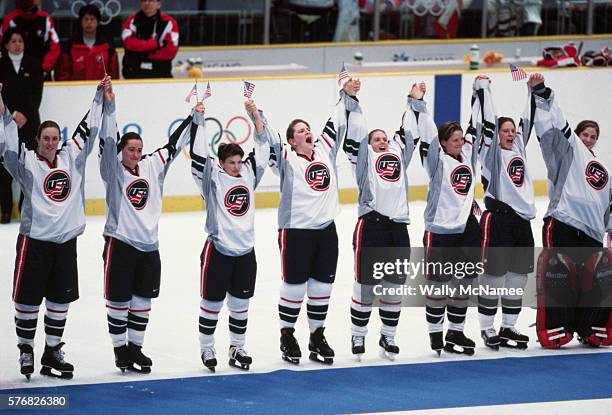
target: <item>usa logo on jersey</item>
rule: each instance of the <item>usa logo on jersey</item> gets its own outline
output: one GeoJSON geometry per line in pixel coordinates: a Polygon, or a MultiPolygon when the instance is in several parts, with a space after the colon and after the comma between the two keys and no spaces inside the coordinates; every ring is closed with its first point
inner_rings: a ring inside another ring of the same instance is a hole
{"type": "Polygon", "coordinates": [[[464,165],[460,165],[453,170],[450,178],[452,187],[455,192],[463,196],[467,195],[470,189],[472,182],[472,175],[471,171],[468,167],[464,165]]]}
{"type": "Polygon", "coordinates": [[[149,185],[147,181],[143,179],[137,179],[129,185],[126,190],[126,195],[129,201],[136,210],[142,210],[146,205],[148,200],[149,192],[149,185]]]}
{"type": "Polygon", "coordinates": [[[44,192],[48,198],[55,202],[60,202],[65,201],[70,193],[71,187],[71,182],[68,173],[62,170],[55,170],[48,174],[44,181],[44,192]]]}
{"type": "Polygon", "coordinates": [[[519,157],[515,157],[511,159],[508,165],[507,171],[511,180],[516,187],[522,187],[524,180],[525,165],[523,160],[519,157]]]}
{"type": "Polygon", "coordinates": [[[608,172],[599,162],[595,161],[591,161],[587,166],[585,171],[586,179],[590,186],[597,190],[601,190],[607,185],[608,181],[608,172]]]}
{"type": "Polygon", "coordinates": [[[250,195],[249,190],[244,186],[240,185],[232,188],[226,193],[224,200],[224,205],[229,213],[234,216],[243,216],[249,210],[250,202],[250,195]]]}
{"type": "Polygon", "coordinates": [[[395,182],[399,180],[401,171],[401,167],[400,160],[396,154],[390,153],[383,153],[376,161],[376,172],[383,180],[391,182],[395,182]]]}
{"type": "Polygon", "coordinates": [[[318,191],[326,191],[329,187],[331,180],[330,172],[328,168],[325,164],[321,163],[311,163],[307,168],[305,174],[305,179],[307,183],[313,190],[318,191]]]}

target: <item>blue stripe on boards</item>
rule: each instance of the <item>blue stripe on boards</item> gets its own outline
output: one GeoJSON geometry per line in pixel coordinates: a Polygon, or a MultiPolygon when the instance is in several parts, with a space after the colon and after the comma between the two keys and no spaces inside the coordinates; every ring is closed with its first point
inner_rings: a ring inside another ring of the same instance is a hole
{"type": "Polygon", "coordinates": [[[435,80],[434,121],[439,128],[445,121],[456,121],[461,122],[461,89],[462,75],[436,75],[435,80]]]}
{"type": "Polygon", "coordinates": [[[582,354],[484,360],[459,360],[440,363],[391,365],[302,371],[281,370],[264,374],[231,375],[149,381],[68,386],[63,387],[11,390],[10,394],[69,394],[71,412],[108,415],[113,413],[144,414],[222,414],[231,413],[268,414],[272,413],[313,414],[328,414],[409,410],[590,399],[612,398],[612,353],[607,353],[582,354]]]}

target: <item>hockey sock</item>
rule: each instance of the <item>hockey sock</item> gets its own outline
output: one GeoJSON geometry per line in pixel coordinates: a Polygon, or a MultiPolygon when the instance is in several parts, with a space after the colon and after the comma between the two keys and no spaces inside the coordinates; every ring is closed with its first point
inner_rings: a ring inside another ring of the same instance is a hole
{"type": "Polygon", "coordinates": [[[145,332],[149,319],[149,313],[151,309],[151,298],[146,298],[134,295],[133,295],[129,305],[128,322],[128,341],[138,346],[143,346],[145,332]]]}
{"type": "Polygon", "coordinates": [[[247,328],[249,299],[243,299],[237,298],[228,293],[227,300],[227,305],[229,313],[230,344],[240,347],[243,347],[245,343],[245,335],[247,328]]]}
{"type": "Polygon", "coordinates": [[[467,311],[467,302],[469,298],[467,296],[460,294],[462,287],[466,287],[473,284],[474,280],[470,280],[453,278],[450,283],[452,287],[456,288],[457,292],[454,296],[449,298],[447,309],[447,314],[449,322],[448,327],[449,330],[463,331],[465,323],[465,319],[467,311]]]}
{"type": "Polygon", "coordinates": [[[385,289],[384,294],[380,300],[379,313],[382,323],[381,334],[394,337],[396,333],[397,327],[399,321],[401,305],[401,296],[396,294],[392,295],[388,294],[389,289],[393,292],[397,293],[402,285],[393,283],[383,280],[382,283],[383,289],[385,289]]]}
{"type": "Polygon", "coordinates": [[[60,343],[64,330],[69,307],[69,303],[62,304],[56,303],[46,300],[45,303],[46,310],[44,319],[46,338],[46,344],[52,347],[56,346],[60,343]]]}
{"type": "MultiPolygon", "coordinates": [[[[499,300],[499,295],[478,295],[478,309],[480,326],[481,330],[489,329],[494,327],[494,322],[499,300]]],[[[478,280],[480,287],[487,287],[490,289],[495,289],[503,287],[504,281],[504,276],[495,276],[487,274],[482,274],[478,280]]]]}
{"type": "Polygon", "coordinates": [[[353,284],[353,292],[351,304],[351,335],[366,336],[368,331],[367,327],[371,313],[373,297],[373,286],[362,284],[356,281],[353,284]]]}
{"type": "Polygon", "coordinates": [[[27,344],[34,347],[34,341],[37,323],[38,314],[39,310],[39,306],[27,305],[18,303],[14,303],[15,309],[15,322],[18,344],[27,344]]]}
{"type": "Polygon", "coordinates": [[[323,327],[326,319],[332,287],[332,283],[324,283],[310,277],[307,284],[307,293],[308,297],[307,304],[307,314],[310,331],[313,332],[319,327],[323,327]]]}
{"type": "MultiPolygon", "coordinates": [[[[443,331],[443,325],[445,317],[445,311],[447,299],[446,295],[435,295],[433,292],[426,296],[426,319],[429,333],[439,332],[443,331]]],[[[446,283],[434,281],[430,281],[427,288],[431,287],[434,289],[443,289],[446,283]]]]}
{"type": "MultiPolygon", "coordinates": [[[[522,294],[520,295],[502,296],[501,300],[502,306],[502,327],[514,327],[517,321],[519,313],[521,312],[522,304],[522,294]]],[[[525,287],[527,280],[527,274],[519,274],[510,272],[506,275],[505,282],[505,288],[512,289],[521,289],[525,287]]]]}
{"type": "Polygon", "coordinates": [[[281,288],[280,298],[278,308],[281,328],[292,328],[294,327],[298,317],[303,299],[307,289],[307,283],[297,284],[290,284],[283,281],[281,288]]]}
{"type": "Polygon", "coordinates": [[[107,310],[107,315],[108,327],[113,347],[119,347],[126,344],[127,322],[128,318],[129,302],[116,302],[107,300],[106,306],[107,310]]]}
{"type": "Polygon", "coordinates": [[[214,344],[214,334],[218,319],[218,315],[223,305],[223,301],[212,301],[204,299],[201,299],[200,305],[199,326],[199,339],[201,351],[202,351],[207,347],[212,347],[214,344]]]}

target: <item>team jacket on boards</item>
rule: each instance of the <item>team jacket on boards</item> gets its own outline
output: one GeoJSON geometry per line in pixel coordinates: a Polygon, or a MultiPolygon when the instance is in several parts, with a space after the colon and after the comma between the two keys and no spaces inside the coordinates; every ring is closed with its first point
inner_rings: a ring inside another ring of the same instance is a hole
{"type": "Polygon", "coordinates": [[[192,116],[187,117],[171,135],[167,144],[151,153],[142,157],[134,172],[123,165],[121,155],[117,147],[118,134],[116,120],[115,103],[105,102],[100,139],[100,152],[99,156],[101,176],[106,188],[106,220],[104,235],[118,239],[143,252],[150,252],[158,249],[158,225],[162,209],[162,201],[164,180],[170,166],[182,148],[189,142],[191,133],[196,130],[188,128],[192,123],[192,116]]]}
{"type": "Polygon", "coordinates": [[[474,198],[474,178],[476,170],[478,154],[477,146],[472,144],[478,135],[473,123],[481,123],[480,119],[471,119],[465,135],[465,142],[459,157],[455,158],[444,152],[439,142],[437,128],[431,116],[428,112],[424,101],[416,101],[413,110],[418,123],[418,131],[421,139],[420,150],[421,160],[430,179],[425,214],[425,230],[434,233],[446,234],[463,233],[471,211],[474,198]]]}
{"type": "MultiPolygon", "coordinates": [[[[472,111],[481,112],[482,125],[480,129],[480,159],[482,167],[482,179],[485,190],[485,196],[504,203],[514,210],[520,217],[526,220],[534,220],[536,212],[533,187],[526,161],[526,148],[532,127],[532,122],[528,105],[518,126],[512,150],[505,150],[500,145],[497,126],[498,122],[494,109],[489,82],[483,82],[479,81],[478,86],[475,82],[472,100],[472,111]]],[[[471,117],[476,118],[477,114],[473,112],[471,117]]]]}
{"type": "Polygon", "coordinates": [[[272,131],[264,119],[265,130],[261,138],[266,137],[271,147],[270,164],[276,174],[280,174],[280,184],[281,198],[278,213],[279,229],[323,229],[333,221],[339,211],[336,156],[344,138],[350,139],[353,144],[359,142],[365,130],[365,121],[357,99],[347,95],[344,91],[340,91],[340,98],[320,137],[316,139],[312,159],[298,154],[288,145],[281,143],[280,136],[272,131]]]}
{"type": "Polygon", "coordinates": [[[21,9],[17,9],[9,13],[4,17],[2,25],[2,34],[12,27],[20,27],[25,33],[26,38],[24,40],[26,46],[25,53],[41,61],[43,72],[50,72],[54,67],[60,53],[59,43],[59,39],[54,27],[53,19],[44,11],[35,8],[31,13],[26,13],[21,9]]]}
{"type": "Polygon", "coordinates": [[[160,11],[152,17],[148,17],[140,11],[128,17],[123,27],[122,36],[125,52],[123,60],[123,75],[127,78],[152,76],[157,77],[164,76],[171,77],[171,64],[178,51],[179,37],[178,26],[174,18],[160,11]]]}
{"type": "Polygon", "coordinates": [[[95,43],[91,48],[83,42],[82,35],[61,44],[61,52],[56,66],[55,81],[78,80],[98,80],[103,78],[106,74],[110,75],[112,79],[119,79],[119,69],[117,53],[109,41],[101,35],[97,33],[95,43]]]}
{"type": "Polygon", "coordinates": [[[389,143],[388,151],[381,153],[376,153],[368,143],[367,130],[362,134],[357,157],[352,150],[351,141],[347,136],[345,149],[354,168],[359,191],[359,199],[358,216],[360,217],[372,211],[376,211],[396,222],[410,224],[409,211],[407,200],[408,187],[407,169],[412,157],[413,152],[419,139],[415,115],[411,110],[414,100],[408,96],[408,106],[409,110],[404,113],[401,126],[389,143]]]}
{"type": "Polygon", "coordinates": [[[589,150],[571,129],[555,98],[554,91],[541,85],[530,94],[531,111],[534,115],[534,125],[548,173],[548,191],[550,202],[545,217],[552,217],[584,232],[597,241],[602,241],[606,231],[612,231],[612,222],[610,218],[612,192],[609,172],[604,163],[589,150]]]}
{"type": "Polygon", "coordinates": [[[19,145],[17,127],[8,110],[4,115],[3,130],[0,136],[0,158],[4,157],[4,166],[19,184],[24,196],[21,212],[20,234],[39,240],[57,243],[63,243],[82,234],[85,228],[84,200],[84,179],[86,159],[91,152],[100,128],[102,113],[103,94],[101,90],[96,93],[90,110],[82,120],[71,138],[65,142],[57,152],[53,164],[32,150],[26,150],[25,145],[19,145]]]}
{"type": "Polygon", "coordinates": [[[197,124],[197,133],[191,135],[190,154],[192,161],[192,174],[201,194],[205,201],[207,210],[206,225],[206,231],[218,252],[224,255],[231,256],[240,256],[249,253],[254,248],[254,224],[255,210],[254,191],[263,176],[270,152],[268,142],[255,135],[255,147],[244,160],[238,177],[234,177],[226,173],[221,167],[211,151],[211,143],[205,132],[204,121],[204,114],[196,113],[194,119],[197,124]]]}

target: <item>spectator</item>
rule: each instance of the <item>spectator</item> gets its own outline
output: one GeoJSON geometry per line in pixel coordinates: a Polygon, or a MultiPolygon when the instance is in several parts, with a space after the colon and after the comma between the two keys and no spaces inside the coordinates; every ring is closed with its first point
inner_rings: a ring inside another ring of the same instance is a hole
{"type": "MultiPolygon", "coordinates": [[[[3,55],[0,59],[0,81],[3,85],[2,92],[6,106],[12,114],[18,128],[18,134],[21,141],[25,142],[29,149],[34,149],[34,139],[40,123],[40,119],[38,111],[42,96],[43,84],[43,74],[41,68],[40,61],[24,54],[24,42],[25,34],[20,28],[14,27],[5,31],[2,39],[3,55]]],[[[12,178],[0,164],[0,208],[1,212],[0,223],[9,223],[13,204],[13,197],[11,188],[12,178]]]]}
{"type": "Polygon", "coordinates": [[[525,0],[522,6],[523,22],[520,28],[520,36],[537,36],[539,28],[542,24],[541,12],[542,6],[542,0],[525,0]]]}
{"type": "Polygon", "coordinates": [[[46,79],[51,80],[50,74],[56,63],[60,52],[59,47],[59,39],[54,27],[53,19],[45,12],[40,9],[40,0],[16,0],[16,9],[5,16],[2,23],[1,31],[4,33],[12,27],[18,27],[22,29],[24,35],[25,47],[25,54],[34,58],[41,62],[43,71],[46,79]]]}
{"type": "Polygon", "coordinates": [[[98,80],[104,78],[106,72],[113,79],[119,79],[118,56],[110,41],[97,29],[102,17],[100,11],[94,4],[89,4],[82,7],[79,11],[79,29],[72,40],[68,40],[61,45],[61,53],[56,67],[55,80],[59,81],[76,80],[98,80]]]}
{"type": "Polygon", "coordinates": [[[141,0],[140,5],[141,10],[128,18],[124,25],[122,35],[125,51],[123,59],[123,75],[126,79],[135,78],[171,78],[172,61],[178,50],[178,43],[179,39],[178,26],[174,18],[161,12],[161,0],[141,0]]]}

